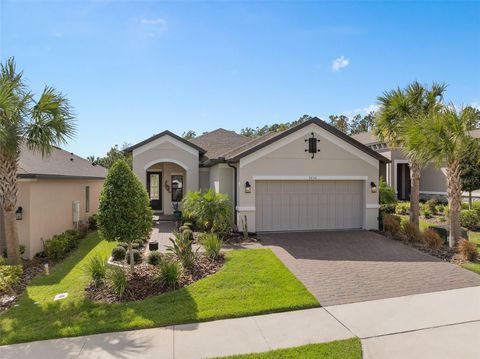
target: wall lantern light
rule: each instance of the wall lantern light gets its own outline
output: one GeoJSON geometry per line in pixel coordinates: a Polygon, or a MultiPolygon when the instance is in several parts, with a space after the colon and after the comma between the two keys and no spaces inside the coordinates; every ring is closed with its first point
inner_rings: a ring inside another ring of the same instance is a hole
{"type": "Polygon", "coordinates": [[[251,193],[251,186],[249,182],[247,180],[245,183],[245,193],[251,193]]]}
{"type": "Polygon", "coordinates": [[[23,209],[20,205],[20,208],[19,206],[15,213],[16,215],[16,220],[22,220],[23,218],[23,209]]]}
{"type": "Polygon", "coordinates": [[[371,188],[371,192],[374,193],[378,192],[377,191],[377,187],[375,183],[373,182],[370,183],[371,188]]]}

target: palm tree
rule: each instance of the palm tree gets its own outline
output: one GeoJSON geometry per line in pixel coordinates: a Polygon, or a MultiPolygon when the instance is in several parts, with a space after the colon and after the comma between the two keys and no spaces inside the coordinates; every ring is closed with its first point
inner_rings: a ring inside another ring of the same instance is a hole
{"type": "Polygon", "coordinates": [[[0,64],[0,203],[4,218],[7,253],[9,262],[13,264],[20,263],[19,243],[15,216],[18,189],[17,178],[19,156],[23,146],[31,150],[40,152],[44,156],[49,154],[53,146],[64,144],[66,140],[74,135],[75,131],[72,111],[68,101],[63,94],[51,87],[46,86],[36,102],[33,98],[33,94],[27,89],[23,80],[23,73],[17,71],[14,59],[10,58],[4,64],[0,64]]]}
{"type": "MultiPolygon", "coordinates": [[[[429,89],[415,81],[404,89],[397,89],[385,92],[382,96],[378,97],[379,106],[380,106],[375,119],[374,132],[381,140],[387,142],[391,148],[403,148],[406,141],[405,124],[410,119],[416,122],[422,122],[430,113],[438,111],[441,107],[441,102],[447,85],[434,83],[429,89]]],[[[409,160],[411,185],[410,202],[410,222],[419,229],[419,197],[421,169],[425,164],[408,153],[405,154],[409,160]]]]}
{"type": "Polygon", "coordinates": [[[480,143],[470,135],[470,131],[474,129],[480,119],[480,111],[470,107],[462,108],[458,110],[452,105],[444,107],[439,113],[432,113],[422,122],[410,121],[406,135],[408,140],[405,144],[406,150],[415,158],[421,161],[434,161],[438,167],[443,166],[446,162],[447,192],[450,209],[449,213],[450,231],[449,242],[450,246],[454,246],[461,236],[460,214],[462,189],[461,184],[461,163],[462,157],[466,152],[479,153],[480,143]]]}

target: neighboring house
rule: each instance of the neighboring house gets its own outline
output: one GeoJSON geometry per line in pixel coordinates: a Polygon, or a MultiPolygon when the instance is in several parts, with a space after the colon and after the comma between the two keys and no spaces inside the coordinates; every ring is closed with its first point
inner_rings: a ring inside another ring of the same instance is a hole
{"type": "Polygon", "coordinates": [[[217,192],[228,194],[236,213],[235,218],[241,231],[243,221],[247,218],[249,232],[272,231],[363,228],[376,229],[378,225],[378,194],[376,190],[380,171],[385,170],[385,164],[390,161],[380,154],[318,119],[314,118],[288,130],[252,139],[223,129],[218,129],[188,141],[168,131],[162,132],[127,149],[133,156],[133,171],[147,188],[153,209],[160,213],[173,214],[172,204],[178,203],[188,191],[212,188],[217,192]]]}
{"type": "Polygon", "coordinates": [[[19,188],[17,206],[17,214],[21,219],[16,218],[20,244],[27,246],[24,257],[31,258],[37,253],[43,250],[42,239],[45,240],[68,229],[74,228],[74,207],[78,209],[78,221],[87,221],[89,216],[97,212],[100,194],[107,170],[71,153],[55,147],[51,154],[43,158],[40,153],[22,148],[19,164],[18,182],[19,188]],[[74,201],[79,204],[74,206],[74,201]]]}
{"type": "MultiPolygon", "coordinates": [[[[387,183],[395,189],[397,196],[400,200],[409,200],[411,187],[410,180],[410,170],[408,160],[401,149],[392,149],[386,143],[381,141],[371,132],[362,132],[351,137],[360,142],[391,160],[391,163],[387,164],[384,177],[387,183]]],[[[436,167],[432,162],[422,169],[420,183],[420,194],[422,198],[429,198],[434,197],[445,198],[447,194],[446,166],[440,168],[436,167]]],[[[471,135],[475,138],[480,138],[480,129],[471,131],[471,135]]],[[[474,191],[472,195],[480,198],[480,191],[474,191]]],[[[468,197],[468,192],[463,194],[468,197]]]]}

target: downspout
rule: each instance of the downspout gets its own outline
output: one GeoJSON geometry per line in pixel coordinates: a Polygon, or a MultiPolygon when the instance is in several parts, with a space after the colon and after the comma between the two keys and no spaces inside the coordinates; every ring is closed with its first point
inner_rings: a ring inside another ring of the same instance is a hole
{"type": "Polygon", "coordinates": [[[238,189],[237,176],[237,167],[234,166],[230,163],[232,162],[227,162],[227,165],[232,168],[234,169],[234,223],[237,227],[237,193],[238,189]]]}

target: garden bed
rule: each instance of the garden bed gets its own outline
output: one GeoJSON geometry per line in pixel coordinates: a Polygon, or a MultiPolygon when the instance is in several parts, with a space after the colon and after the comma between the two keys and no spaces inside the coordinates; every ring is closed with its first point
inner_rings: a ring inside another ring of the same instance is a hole
{"type": "MultiPolygon", "coordinates": [[[[105,303],[124,302],[142,300],[154,295],[166,293],[174,289],[157,282],[158,271],[158,267],[143,262],[142,264],[136,265],[133,273],[131,273],[128,266],[118,266],[126,272],[127,280],[127,289],[124,295],[120,298],[115,294],[108,282],[100,286],[96,286],[91,282],[85,289],[86,293],[86,298],[93,301],[105,303]]],[[[191,269],[183,271],[176,289],[189,285],[209,275],[216,273],[223,265],[225,261],[223,254],[215,260],[211,260],[202,254],[198,254],[191,269]]],[[[168,255],[161,260],[171,260],[168,255]]]]}

